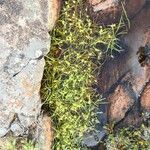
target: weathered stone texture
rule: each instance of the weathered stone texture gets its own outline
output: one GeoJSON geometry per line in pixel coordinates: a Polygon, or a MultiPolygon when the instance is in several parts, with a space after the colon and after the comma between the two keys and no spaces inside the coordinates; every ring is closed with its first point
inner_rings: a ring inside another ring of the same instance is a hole
{"type": "Polygon", "coordinates": [[[122,42],[123,42],[125,46],[124,51],[117,55],[113,58],[111,58],[105,62],[100,73],[98,78],[99,90],[100,92],[105,93],[106,97],[108,97],[108,101],[110,102],[110,112],[108,116],[109,120],[113,120],[116,123],[122,119],[124,125],[137,125],[142,122],[141,119],[141,114],[140,101],[143,111],[149,111],[149,101],[150,97],[148,93],[150,91],[145,87],[150,80],[150,56],[149,52],[150,40],[149,35],[150,37],[150,32],[149,28],[150,22],[149,18],[150,16],[150,7],[144,7],[142,11],[133,19],[131,23],[131,27],[127,35],[122,38],[122,42]],[[139,62],[139,57],[137,53],[140,47],[148,47],[148,51],[147,56],[145,60],[145,65],[142,66],[139,62]],[[130,87],[125,90],[117,89],[125,83],[131,86],[130,87]],[[133,108],[132,105],[128,105],[132,100],[129,99],[130,95],[134,95],[135,102],[133,108]],[[125,110],[124,108],[125,105],[125,110]]]}
{"type": "Polygon", "coordinates": [[[51,24],[49,24],[49,26],[50,30],[54,27],[55,23],[58,18],[61,6],[62,1],[61,3],[61,1],[63,0],[49,0],[50,2],[50,9],[49,22],[51,22],[51,24]]]}
{"type": "Polygon", "coordinates": [[[126,13],[130,19],[131,18],[134,16],[141,10],[145,3],[145,0],[112,0],[86,0],[88,1],[89,9],[89,14],[94,21],[102,25],[106,25],[118,22],[122,14],[123,9],[125,9],[126,13]]]}
{"type": "Polygon", "coordinates": [[[41,150],[51,150],[53,142],[53,134],[52,123],[51,118],[45,115],[41,118],[41,119],[37,129],[38,131],[37,133],[39,134],[38,139],[39,143],[38,141],[38,148],[41,150]]]}
{"type": "Polygon", "coordinates": [[[141,96],[141,105],[144,112],[150,112],[150,83],[148,84],[147,85],[144,90],[141,96]]]}
{"type": "Polygon", "coordinates": [[[130,90],[128,86],[123,85],[119,85],[115,90],[113,94],[111,94],[108,98],[108,100],[110,104],[109,111],[108,109],[109,113],[109,121],[118,122],[124,118],[127,112],[133,105],[135,101],[135,98],[132,92],[130,92],[130,90]]]}
{"type": "Polygon", "coordinates": [[[37,121],[37,118],[40,114],[41,108],[41,104],[39,92],[42,77],[45,63],[43,58],[49,50],[50,46],[50,37],[48,31],[52,28],[57,17],[56,16],[58,8],[56,7],[52,7],[52,1],[46,0],[7,0],[3,1],[0,1],[0,137],[4,136],[10,130],[14,132],[14,135],[24,134],[28,127],[37,121]],[[16,125],[15,122],[13,122],[17,119],[16,125]]]}

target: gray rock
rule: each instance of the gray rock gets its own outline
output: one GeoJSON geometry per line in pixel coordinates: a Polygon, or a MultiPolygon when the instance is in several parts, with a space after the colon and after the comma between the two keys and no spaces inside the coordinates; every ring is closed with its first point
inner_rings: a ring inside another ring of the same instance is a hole
{"type": "Polygon", "coordinates": [[[14,136],[19,136],[24,134],[24,129],[20,124],[20,123],[16,121],[17,122],[15,122],[12,124],[11,125],[10,130],[13,132],[14,136]]]}
{"type": "Polygon", "coordinates": [[[9,130],[5,128],[1,127],[0,130],[0,137],[4,137],[9,130]]]}
{"type": "Polygon", "coordinates": [[[53,1],[45,0],[21,0],[9,0],[3,1],[0,1],[0,137],[4,136],[10,129],[17,135],[23,134],[22,127],[27,128],[36,122],[41,110],[41,102],[39,92],[41,84],[45,62],[43,57],[47,54],[50,48],[50,36],[48,32],[53,26],[56,20],[58,12],[58,6],[53,7],[53,1]],[[14,114],[16,114],[18,120],[19,118],[19,122],[11,125],[14,119],[14,114]]]}
{"type": "Polygon", "coordinates": [[[12,110],[6,110],[6,109],[7,108],[5,107],[3,108],[3,104],[2,106],[1,104],[0,108],[1,112],[0,110],[0,137],[2,137],[6,135],[6,134],[9,130],[9,129],[11,122],[14,118],[15,114],[12,112],[10,111],[12,110]],[[3,110],[1,109],[4,108],[2,109],[5,109],[5,110],[3,110]]]}
{"type": "Polygon", "coordinates": [[[83,145],[89,148],[92,148],[97,146],[101,143],[99,142],[102,141],[106,135],[106,131],[104,129],[100,131],[92,131],[88,133],[85,134],[83,140],[83,145]]]}

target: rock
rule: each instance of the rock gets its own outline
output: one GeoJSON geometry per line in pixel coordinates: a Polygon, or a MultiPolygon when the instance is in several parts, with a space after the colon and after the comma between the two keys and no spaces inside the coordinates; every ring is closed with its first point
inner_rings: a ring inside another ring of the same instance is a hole
{"type": "Polygon", "coordinates": [[[141,94],[143,89],[148,81],[149,81],[150,77],[150,76],[147,76],[148,70],[145,69],[147,68],[144,68],[140,69],[136,67],[134,68],[138,70],[135,70],[135,72],[130,72],[126,74],[126,75],[122,80],[122,82],[127,81],[132,85],[132,88],[136,96],[136,99],[138,99],[140,95],[141,94]]]}
{"type": "Polygon", "coordinates": [[[50,9],[49,14],[50,12],[49,18],[49,22],[51,22],[49,25],[50,30],[52,30],[55,24],[55,23],[57,20],[58,19],[61,6],[62,1],[61,3],[61,1],[63,0],[52,0],[48,3],[50,3],[50,9]]]}
{"type": "Polygon", "coordinates": [[[0,137],[4,137],[9,130],[10,129],[6,128],[1,127],[0,130],[0,137]]]}
{"type": "Polygon", "coordinates": [[[89,148],[95,148],[99,145],[100,141],[102,141],[106,135],[106,131],[104,130],[100,130],[102,131],[94,131],[96,132],[92,131],[90,132],[85,134],[83,138],[83,145],[89,148]]]}
{"type": "Polygon", "coordinates": [[[131,109],[135,102],[135,97],[132,92],[129,86],[124,84],[125,85],[119,85],[111,95],[109,95],[108,100],[110,104],[110,107],[108,109],[108,114],[109,122],[113,122],[116,123],[123,119],[128,111],[131,109]]]}
{"type": "Polygon", "coordinates": [[[5,136],[7,132],[9,132],[10,129],[9,128],[12,121],[13,119],[14,121],[14,118],[15,114],[11,112],[8,111],[10,110],[2,111],[2,107],[4,106],[0,106],[0,111],[1,109],[0,114],[0,137],[1,137],[5,136]]]}
{"type": "MultiPolygon", "coordinates": [[[[149,13],[150,13],[149,9],[144,9],[139,16],[136,17],[131,24],[131,28],[129,32],[124,38],[125,39],[121,41],[124,43],[124,51],[119,54],[113,59],[111,58],[108,60],[106,62],[101,69],[103,69],[102,70],[98,78],[100,91],[104,93],[108,91],[111,87],[119,81],[120,82],[126,75],[126,78],[130,76],[130,80],[132,83],[132,80],[136,78],[135,82],[139,82],[139,86],[141,85],[142,87],[146,84],[150,77],[149,72],[148,66],[142,67],[138,61],[138,57],[137,52],[140,46],[145,46],[146,43],[148,43],[149,36],[149,31],[147,27],[149,24],[149,13]]],[[[137,94],[143,89],[138,87],[136,91],[137,91],[137,94]]]]}
{"type": "Polygon", "coordinates": [[[22,127],[18,121],[16,121],[12,123],[10,129],[13,133],[15,137],[16,136],[23,136],[24,132],[24,128],[22,127]]]}
{"type": "Polygon", "coordinates": [[[11,0],[7,1],[0,1],[0,80],[1,78],[0,85],[0,137],[4,136],[10,129],[14,132],[18,131],[21,133],[24,131],[19,127],[23,126],[27,128],[36,122],[41,110],[41,102],[39,93],[42,79],[45,62],[44,57],[48,52],[50,48],[50,39],[49,30],[53,27],[56,20],[59,8],[60,7],[59,3],[54,3],[57,1],[41,0],[34,1],[28,0],[11,0]],[[17,119],[19,120],[19,123],[15,125],[11,125],[14,119],[14,115],[17,115],[17,119]],[[11,114],[13,114],[11,118],[11,114]]]}
{"type": "Polygon", "coordinates": [[[140,127],[143,122],[143,118],[142,117],[139,108],[140,110],[139,105],[140,104],[134,103],[134,106],[128,111],[123,120],[119,122],[116,126],[116,128],[120,128],[127,127],[128,129],[129,126],[140,127]]]}
{"type": "Polygon", "coordinates": [[[100,67],[100,73],[98,77],[98,84],[99,90],[101,93],[105,93],[112,89],[115,84],[118,84],[118,80],[119,82],[129,70],[131,68],[128,65],[128,58],[130,54],[131,53],[127,50],[129,49],[123,49],[125,50],[121,53],[117,55],[117,57],[107,59],[102,67],[101,69],[100,67]]]}
{"type": "MultiPolygon", "coordinates": [[[[141,116],[140,105],[140,98],[142,93],[142,100],[143,98],[143,92],[147,84],[150,80],[150,64],[148,59],[143,67],[139,61],[139,57],[137,53],[140,47],[149,47],[150,43],[150,32],[149,28],[150,22],[149,17],[150,11],[150,7],[144,7],[139,14],[133,19],[131,23],[131,27],[128,33],[122,40],[124,48],[124,51],[117,55],[115,55],[114,59],[111,58],[106,61],[101,69],[98,79],[98,87],[100,92],[106,97],[108,97],[108,102],[110,102],[110,106],[108,109],[108,119],[111,121],[120,122],[116,125],[121,127],[131,125],[137,126],[141,124],[143,120],[141,116]],[[128,86],[129,84],[129,88],[123,86],[125,82],[128,86]],[[133,95],[135,101],[131,100],[133,95]]],[[[145,100],[144,104],[146,104],[150,101],[145,100]]],[[[144,106],[143,108],[145,113],[144,106]]]]}
{"type": "Polygon", "coordinates": [[[104,128],[105,126],[108,122],[107,114],[107,110],[108,104],[106,100],[103,100],[100,105],[98,109],[99,110],[94,110],[99,112],[97,114],[98,123],[96,124],[94,129],[96,130],[94,131],[88,131],[84,134],[82,144],[87,147],[89,148],[96,149],[98,149],[96,148],[100,145],[100,141],[102,142],[105,138],[107,134],[107,132],[104,128]]]}
{"type": "Polygon", "coordinates": [[[143,90],[143,89],[148,81],[149,83],[150,77],[150,65],[144,65],[143,68],[139,62],[137,53],[140,47],[142,46],[146,47],[145,46],[149,45],[149,39],[150,31],[148,28],[148,27],[150,23],[149,17],[150,11],[150,7],[142,10],[140,14],[136,17],[134,19],[131,25],[131,28],[129,32],[125,37],[124,40],[126,44],[129,48],[130,50],[130,54],[128,57],[128,65],[130,69],[130,70],[125,76],[123,80],[130,82],[132,85],[132,87],[137,97],[138,98],[143,90]]]}
{"type": "Polygon", "coordinates": [[[37,139],[38,142],[39,140],[38,149],[43,150],[51,150],[52,148],[53,138],[53,134],[52,123],[51,118],[45,115],[44,116],[44,117],[40,119],[40,122],[38,126],[37,133],[37,137],[38,141],[37,139]]]}
{"type": "Polygon", "coordinates": [[[141,10],[145,3],[145,0],[127,0],[120,2],[122,1],[116,0],[88,0],[89,10],[89,14],[93,20],[97,23],[101,25],[106,25],[118,22],[121,16],[123,10],[122,3],[123,5],[125,10],[129,18],[131,18],[133,17],[141,10]]]}
{"type": "Polygon", "coordinates": [[[143,111],[145,112],[149,112],[150,110],[150,83],[148,84],[147,84],[142,93],[141,98],[141,106],[143,111]]]}

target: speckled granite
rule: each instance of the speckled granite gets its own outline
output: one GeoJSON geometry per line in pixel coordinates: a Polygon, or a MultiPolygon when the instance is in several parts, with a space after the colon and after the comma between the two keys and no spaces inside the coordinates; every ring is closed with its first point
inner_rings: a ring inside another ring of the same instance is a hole
{"type": "Polygon", "coordinates": [[[50,37],[48,32],[54,24],[56,17],[56,7],[54,7],[52,1],[46,0],[0,0],[0,138],[6,135],[9,130],[13,131],[14,135],[26,134],[28,130],[28,127],[37,122],[37,119],[40,114],[41,108],[41,102],[39,92],[41,84],[45,62],[43,57],[47,54],[50,48],[50,37]]]}

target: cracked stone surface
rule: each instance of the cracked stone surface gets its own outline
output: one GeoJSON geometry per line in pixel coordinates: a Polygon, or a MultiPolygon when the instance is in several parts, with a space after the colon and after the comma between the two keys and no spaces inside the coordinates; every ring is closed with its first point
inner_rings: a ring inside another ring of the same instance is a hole
{"type": "Polygon", "coordinates": [[[146,86],[141,96],[141,105],[144,112],[150,112],[150,81],[146,86]]]}
{"type": "Polygon", "coordinates": [[[117,0],[87,0],[87,1],[89,8],[89,14],[93,20],[94,21],[99,24],[102,25],[106,25],[118,22],[120,19],[122,12],[123,9],[125,9],[126,13],[130,19],[131,18],[134,17],[142,8],[144,5],[146,1],[147,0],[121,0],[123,1],[117,0]]]}
{"type": "Polygon", "coordinates": [[[124,50],[121,54],[115,55],[114,59],[110,58],[104,65],[98,79],[100,92],[104,93],[110,104],[108,108],[108,119],[117,123],[124,125],[139,125],[142,121],[141,114],[141,110],[149,111],[149,87],[147,84],[150,80],[150,59],[149,54],[150,38],[150,29],[149,31],[150,21],[149,19],[150,15],[150,5],[147,4],[135,18],[131,22],[131,27],[127,35],[124,36],[122,41],[126,46],[124,50]],[[144,66],[139,61],[139,57],[137,53],[141,47],[148,47],[147,52],[144,50],[147,54],[144,60],[144,66]],[[134,95],[134,102],[130,95],[134,95]],[[123,84],[125,87],[121,88],[123,84]],[[129,88],[126,86],[129,85],[129,88]]]}
{"type": "Polygon", "coordinates": [[[119,85],[115,90],[108,98],[109,104],[110,102],[109,113],[108,111],[109,115],[109,121],[112,122],[118,122],[124,118],[126,114],[126,113],[133,105],[135,101],[135,97],[133,93],[132,92],[131,90],[130,92],[130,86],[126,85],[119,85]]]}
{"type": "Polygon", "coordinates": [[[41,102],[39,93],[41,81],[43,74],[44,67],[45,63],[43,57],[48,53],[50,46],[50,37],[48,32],[53,26],[56,20],[57,16],[58,5],[55,4],[56,0],[52,1],[46,0],[7,0],[0,0],[0,138],[7,134],[7,132],[11,130],[16,135],[23,134],[24,130],[27,130],[29,126],[36,122],[41,110],[41,102]],[[17,117],[16,125],[14,121],[17,117]]]}

